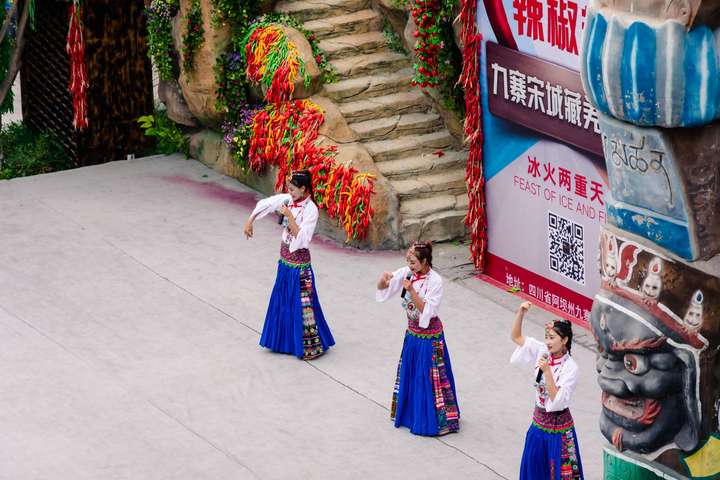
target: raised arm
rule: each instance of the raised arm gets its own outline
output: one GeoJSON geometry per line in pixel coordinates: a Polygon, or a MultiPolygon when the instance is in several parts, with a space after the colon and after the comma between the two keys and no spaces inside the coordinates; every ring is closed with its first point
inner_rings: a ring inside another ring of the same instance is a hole
{"type": "Polygon", "coordinates": [[[511,338],[514,343],[519,346],[523,346],[525,342],[525,338],[522,334],[522,323],[525,313],[530,309],[531,303],[526,301],[521,304],[518,309],[514,320],[511,332],[511,338]]]}

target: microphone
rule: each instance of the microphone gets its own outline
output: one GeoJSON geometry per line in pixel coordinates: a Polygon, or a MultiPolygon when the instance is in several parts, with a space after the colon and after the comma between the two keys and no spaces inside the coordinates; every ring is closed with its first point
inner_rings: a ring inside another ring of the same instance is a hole
{"type": "MultiPolygon", "coordinates": [[[[412,272],[409,272],[405,278],[408,280],[410,280],[412,277],[412,272]]],[[[403,288],[401,294],[401,298],[404,298],[405,296],[406,290],[407,289],[403,288]]]]}
{"type": "MultiPolygon", "coordinates": [[[[285,218],[285,216],[281,214],[278,214],[278,224],[282,225],[285,218]]],[[[290,201],[287,199],[285,199],[282,205],[287,206],[289,205],[290,201]]]]}
{"type": "MultiPolygon", "coordinates": [[[[543,371],[542,369],[538,369],[538,372],[536,378],[536,382],[534,383],[540,383],[540,381],[543,375],[543,371]]],[[[542,359],[543,357],[546,361],[549,357],[549,355],[548,353],[544,353],[542,356],[542,359]]]]}

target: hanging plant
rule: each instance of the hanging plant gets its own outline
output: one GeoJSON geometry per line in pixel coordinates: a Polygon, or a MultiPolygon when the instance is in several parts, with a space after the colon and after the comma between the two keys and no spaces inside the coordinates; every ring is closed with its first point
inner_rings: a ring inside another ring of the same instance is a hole
{"type": "Polygon", "coordinates": [[[373,212],[369,202],[373,191],[373,176],[365,173],[359,174],[355,168],[343,165],[335,161],[337,151],[335,146],[324,147],[316,145],[319,128],[324,121],[324,114],[320,107],[308,100],[296,100],[288,102],[270,104],[256,114],[252,121],[252,132],[248,156],[250,168],[259,173],[268,165],[276,165],[279,169],[275,186],[276,190],[284,190],[288,176],[295,170],[308,168],[313,177],[314,200],[320,208],[326,209],[329,217],[338,219],[346,233],[347,241],[365,238],[373,212]]]}
{"type": "Polygon", "coordinates": [[[250,25],[250,19],[259,11],[259,2],[255,0],[248,0],[241,2],[234,0],[211,0],[213,25],[217,27],[226,23],[230,26],[231,38],[229,50],[218,56],[214,69],[217,88],[216,94],[217,98],[216,109],[225,112],[230,122],[235,123],[239,121],[242,110],[248,108],[249,84],[245,74],[246,66],[241,46],[250,25]]]}
{"type": "Polygon", "coordinates": [[[186,73],[194,70],[194,56],[196,51],[202,44],[204,40],[204,30],[200,0],[192,0],[189,10],[186,17],[186,29],[182,39],[183,43],[182,49],[183,63],[183,67],[186,73]]]}
{"type": "Polygon", "coordinates": [[[439,61],[438,54],[444,46],[441,33],[440,18],[441,4],[440,0],[415,0],[414,7],[411,12],[418,30],[414,34],[417,39],[415,46],[416,59],[414,67],[414,73],[412,81],[413,85],[418,85],[424,88],[437,86],[439,81],[439,61]]]}
{"type": "Polygon", "coordinates": [[[223,124],[222,129],[224,133],[224,139],[236,164],[244,172],[248,169],[248,155],[252,134],[252,125],[254,117],[260,109],[260,107],[245,107],[240,110],[235,122],[227,121],[223,124]]]}
{"type": "Polygon", "coordinates": [[[261,2],[258,0],[211,0],[212,11],[211,16],[212,23],[216,28],[225,25],[229,25],[231,29],[233,36],[242,35],[249,24],[251,19],[256,16],[259,12],[261,2]]]}
{"type": "Polygon", "coordinates": [[[74,0],[70,6],[69,21],[69,29],[66,46],[66,50],[69,56],[70,70],[69,90],[73,99],[73,126],[78,130],[82,130],[88,126],[87,110],[87,99],[88,79],[87,68],[85,62],[85,44],[83,35],[82,20],[82,6],[80,0],[74,0]]]}
{"type": "Polygon", "coordinates": [[[483,139],[481,119],[479,69],[478,53],[480,49],[482,37],[477,28],[476,23],[477,4],[475,0],[462,0],[462,7],[460,16],[462,28],[461,36],[463,41],[463,68],[461,80],[465,94],[466,115],[464,129],[469,147],[469,154],[467,162],[466,178],[469,205],[465,222],[471,232],[470,253],[476,269],[483,270],[485,263],[485,254],[487,247],[487,218],[485,208],[485,195],[484,190],[485,180],[483,172],[482,153],[483,139]]]}
{"type": "Polygon", "coordinates": [[[147,16],[148,30],[148,45],[149,49],[148,54],[153,59],[158,71],[159,77],[164,80],[172,80],[176,78],[173,63],[173,57],[172,20],[179,10],[179,0],[152,0],[145,12],[147,16]]]}
{"type": "Polygon", "coordinates": [[[272,103],[290,100],[295,88],[295,81],[299,78],[303,78],[305,86],[309,85],[310,79],[305,70],[305,65],[296,47],[276,24],[261,22],[252,25],[243,41],[243,48],[244,58],[247,65],[246,73],[249,80],[255,83],[261,84],[266,88],[265,99],[272,103]]]}
{"type": "MultiPolygon", "coordinates": [[[[11,25],[7,35],[1,40],[0,47],[0,84],[4,81],[9,72],[13,52],[15,48],[15,44],[14,25],[11,25]]],[[[5,98],[0,106],[0,113],[7,113],[13,111],[14,97],[11,87],[7,92],[5,98]]],[[[2,8],[0,11],[0,24],[5,20],[7,13],[6,9],[2,8]]]]}

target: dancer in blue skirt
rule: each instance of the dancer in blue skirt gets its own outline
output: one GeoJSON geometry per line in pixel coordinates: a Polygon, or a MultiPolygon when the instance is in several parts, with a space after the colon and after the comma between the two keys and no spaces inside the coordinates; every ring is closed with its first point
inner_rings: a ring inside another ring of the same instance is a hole
{"type": "Polygon", "coordinates": [[[253,221],[275,211],[283,216],[283,232],[276,280],[271,296],[260,341],[260,345],[276,352],[292,354],[301,359],[310,360],[318,357],[324,353],[335,343],[322,311],[316,291],[314,275],[311,265],[310,252],[308,248],[313,236],[318,219],[318,209],[312,199],[312,176],[307,170],[293,172],[287,186],[289,193],[275,195],[259,201],[246,223],[244,232],[248,239],[253,236],[253,221]]]}
{"type": "Polygon", "coordinates": [[[511,363],[530,363],[538,366],[535,371],[535,405],[532,424],[527,432],[520,470],[520,480],[552,480],[583,479],[583,474],[580,453],[573,419],[569,409],[571,398],[577,384],[579,373],[578,366],[570,354],[573,336],[571,323],[566,320],[556,320],[546,325],[544,343],[533,338],[522,336],[522,323],[525,312],[530,308],[530,302],[525,302],[520,305],[513,324],[511,335],[512,340],[517,346],[511,358],[511,363]]]}
{"type": "Polygon", "coordinates": [[[391,415],[396,427],[405,426],[414,434],[429,436],[442,435],[459,430],[459,411],[449,353],[445,342],[442,323],[438,315],[443,293],[441,276],[432,269],[432,245],[428,242],[415,242],[406,253],[407,266],[392,272],[384,272],[377,285],[376,300],[383,303],[402,290],[401,299],[407,318],[407,327],[392,398],[391,415]]]}

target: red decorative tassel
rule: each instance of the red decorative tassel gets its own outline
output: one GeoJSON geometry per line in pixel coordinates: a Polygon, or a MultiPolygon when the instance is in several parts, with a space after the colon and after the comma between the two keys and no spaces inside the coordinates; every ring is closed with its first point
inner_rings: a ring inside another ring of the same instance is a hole
{"type": "Polygon", "coordinates": [[[487,220],[484,188],[485,182],[483,173],[482,152],[483,140],[480,105],[479,58],[482,36],[477,30],[476,21],[477,0],[462,0],[462,6],[460,16],[462,28],[461,33],[463,44],[463,69],[460,80],[465,92],[466,110],[466,116],[464,128],[469,145],[469,153],[466,169],[466,179],[469,201],[468,212],[465,221],[471,232],[470,252],[475,267],[481,271],[485,268],[485,254],[487,247],[487,220]]]}
{"type": "Polygon", "coordinates": [[[82,130],[88,126],[87,111],[87,99],[88,79],[87,70],[85,62],[85,45],[82,30],[81,15],[82,17],[82,7],[79,0],[74,0],[69,9],[69,29],[66,46],[66,50],[68,54],[70,63],[70,73],[69,90],[73,98],[73,113],[74,111],[73,124],[76,130],[82,130]]]}

